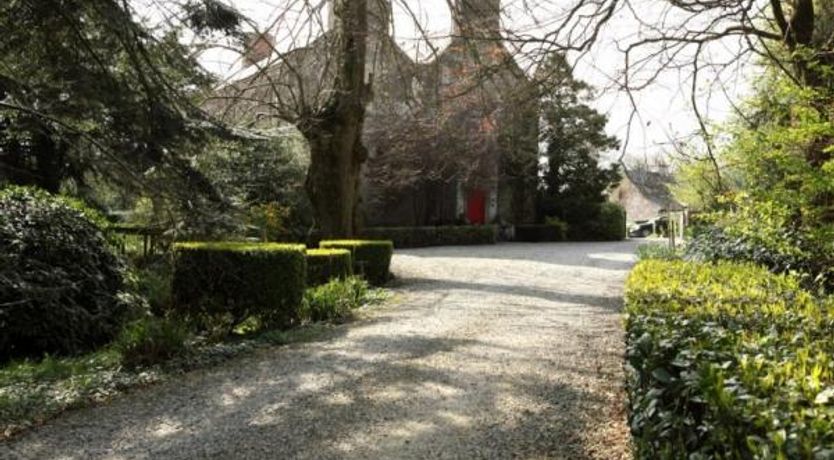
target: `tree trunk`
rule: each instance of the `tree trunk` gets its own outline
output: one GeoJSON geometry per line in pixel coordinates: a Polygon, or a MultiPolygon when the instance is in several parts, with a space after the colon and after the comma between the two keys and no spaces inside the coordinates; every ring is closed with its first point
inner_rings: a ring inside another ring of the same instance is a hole
{"type": "Polygon", "coordinates": [[[313,207],[317,227],[325,237],[350,237],[356,233],[356,220],[359,190],[360,169],[366,155],[361,142],[362,110],[353,115],[360,117],[347,120],[327,120],[304,134],[310,145],[311,161],[306,180],[306,188],[313,207]]]}
{"type": "Polygon", "coordinates": [[[39,131],[34,134],[34,138],[32,144],[36,160],[36,167],[37,185],[41,188],[51,193],[55,194],[59,193],[61,183],[65,176],[64,144],[60,141],[56,142],[46,131],[39,131]]]}
{"type": "Polygon", "coordinates": [[[305,185],[312,204],[318,228],[325,237],[350,237],[356,233],[359,190],[360,169],[367,156],[362,140],[366,103],[371,90],[365,82],[366,43],[367,27],[367,0],[336,0],[334,4],[333,57],[338,64],[334,81],[334,90],[327,104],[307,122],[298,126],[310,145],[311,161],[305,185]]]}

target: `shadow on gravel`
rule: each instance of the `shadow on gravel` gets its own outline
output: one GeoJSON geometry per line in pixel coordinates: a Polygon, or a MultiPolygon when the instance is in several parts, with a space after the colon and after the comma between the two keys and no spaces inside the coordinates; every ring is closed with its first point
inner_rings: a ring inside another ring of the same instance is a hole
{"type": "Polygon", "coordinates": [[[462,259],[487,259],[545,263],[560,266],[570,266],[625,271],[630,270],[636,259],[635,254],[640,242],[631,240],[616,242],[571,242],[549,243],[500,243],[494,246],[451,246],[401,250],[397,250],[395,254],[424,258],[441,258],[452,257],[462,259]],[[493,251],[483,250],[492,247],[493,251]],[[558,259],[553,255],[558,254],[558,259]]]}
{"type": "Polygon", "coordinates": [[[460,281],[453,281],[442,279],[420,278],[400,278],[399,282],[404,290],[414,292],[431,291],[466,290],[478,292],[487,292],[510,296],[520,296],[531,297],[552,302],[578,304],[619,311],[622,305],[622,298],[618,296],[592,295],[571,293],[542,289],[526,286],[491,283],[480,283],[460,281]]]}
{"type": "MultiPolygon", "coordinates": [[[[584,445],[585,433],[598,428],[587,424],[590,415],[609,410],[610,403],[581,388],[547,379],[542,372],[515,372],[544,365],[538,359],[519,366],[499,366],[484,357],[500,355],[517,364],[531,358],[477,340],[454,340],[408,335],[362,337],[346,349],[316,347],[270,352],[232,368],[197,379],[186,379],[123,398],[109,407],[101,407],[63,417],[47,430],[36,430],[18,441],[24,448],[12,451],[11,458],[105,458],[382,458],[561,458],[580,459],[593,457],[596,446],[584,445]],[[462,353],[475,364],[462,369],[444,360],[444,355],[462,353]]],[[[570,381],[589,382],[566,369],[560,372],[570,381]]]]}
{"type": "MultiPolygon", "coordinates": [[[[608,445],[593,444],[592,438],[623,447],[623,431],[590,421],[623,421],[620,379],[609,364],[620,362],[616,316],[622,300],[583,286],[584,293],[562,292],[563,285],[550,283],[551,288],[511,284],[506,276],[502,283],[435,279],[443,275],[426,270],[433,278],[407,277],[399,281],[404,291],[424,294],[411,297],[407,308],[350,325],[339,326],[326,341],[266,349],[218,368],[185,374],[180,379],[126,395],[108,405],[70,413],[7,444],[0,444],[0,458],[280,459],[545,458],[570,459],[615,459],[608,445]],[[473,293],[490,293],[490,308],[481,308],[471,317],[473,293]],[[581,321],[574,318],[581,309],[558,304],[598,307],[583,310],[581,321]],[[535,340],[508,341],[506,332],[535,340]],[[514,322],[513,318],[531,318],[537,320],[514,322]],[[441,305],[446,316],[436,314],[441,305]]],[[[602,243],[547,245],[519,244],[494,246],[479,256],[464,247],[401,251],[405,256],[474,258],[458,265],[471,268],[480,257],[625,271],[629,266],[629,243],[602,243]]],[[[560,270],[582,282],[582,270],[560,270]]],[[[549,271],[536,268],[531,276],[548,277],[549,271]]],[[[602,276],[622,277],[623,273],[596,273],[602,276]]]]}

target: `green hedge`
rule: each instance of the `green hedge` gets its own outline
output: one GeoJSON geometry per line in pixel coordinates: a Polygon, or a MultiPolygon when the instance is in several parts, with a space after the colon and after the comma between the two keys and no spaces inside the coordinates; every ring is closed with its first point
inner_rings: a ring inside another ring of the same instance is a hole
{"type": "Polygon", "coordinates": [[[556,225],[546,224],[519,224],[514,226],[514,240],[521,242],[551,242],[566,241],[566,236],[565,227],[556,225]]]}
{"type": "Polygon", "coordinates": [[[351,256],[351,252],[346,249],[308,249],[306,252],[307,268],[307,286],[316,286],[327,283],[333,279],[345,279],[353,274],[353,270],[351,256]]]}
{"type": "Polygon", "coordinates": [[[306,264],[303,245],[266,243],[206,242],[192,242],[175,244],[175,266],[172,285],[172,293],[176,312],[202,325],[220,325],[231,328],[250,317],[256,317],[265,324],[276,327],[286,327],[298,321],[298,310],[305,290],[306,264]]]}
{"type": "Polygon", "coordinates": [[[380,285],[388,281],[390,274],[390,264],[393,253],[393,242],[386,240],[325,240],[320,242],[320,247],[324,249],[348,249],[351,253],[354,273],[361,275],[371,284],[380,285]]]}
{"type": "Polygon", "coordinates": [[[461,226],[431,226],[409,227],[372,227],[364,229],[361,233],[362,238],[391,240],[396,248],[410,248],[434,246],[467,245],[480,245],[495,244],[497,236],[497,228],[493,225],[463,225],[461,226]]]}
{"type": "Polygon", "coordinates": [[[834,319],[831,301],[818,301],[800,288],[797,278],[773,274],[757,266],[726,262],[707,264],[679,261],[647,260],[639,263],[628,278],[626,290],[629,416],[637,459],[770,458],[832,458],[834,454],[834,319]]]}
{"type": "Polygon", "coordinates": [[[568,233],[568,239],[574,241],[619,241],[625,239],[627,230],[626,225],[626,213],[623,207],[615,203],[606,202],[599,205],[599,209],[596,218],[586,222],[578,222],[580,223],[569,222],[568,233]]]}

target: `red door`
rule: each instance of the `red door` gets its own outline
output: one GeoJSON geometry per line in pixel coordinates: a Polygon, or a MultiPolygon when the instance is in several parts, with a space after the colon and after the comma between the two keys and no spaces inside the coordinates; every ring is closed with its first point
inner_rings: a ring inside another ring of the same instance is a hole
{"type": "Polygon", "coordinates": [[[474,190],[469,193],[467,201],[467,219],[472,224],[484,224],[486,220],[486,194],[484,190],[474,190]]]}

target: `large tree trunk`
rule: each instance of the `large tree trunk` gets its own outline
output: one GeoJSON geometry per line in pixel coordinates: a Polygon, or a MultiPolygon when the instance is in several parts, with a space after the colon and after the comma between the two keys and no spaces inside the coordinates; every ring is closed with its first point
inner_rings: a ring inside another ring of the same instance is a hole
{"type": "Polygon", "coordinates": [[[366,156],[364,148],[361,143],[362,119],[363,111],[356,111],[351,119],[328,119],[304,134],[310,146],[311,161],[305,185],[312,204],[317,226],[325,237],[350,237],[356,233],[360,170],[366,156]]]}
{"type": "Polygon", "coordinates": [[[309,122],[299,127],[310,145],[311,161],[305,185],[313,206],[317,226],[325,237],[347,237],[356,234],[360,170],[367,155],[362,143],[362,136],[366,103],[371,90],[365,82],[366,39],[367,31],[367,0],[335,0],[334,8],[333,51],[332,58],[338,63],[333,92],[328,103],[309,122]]]}

